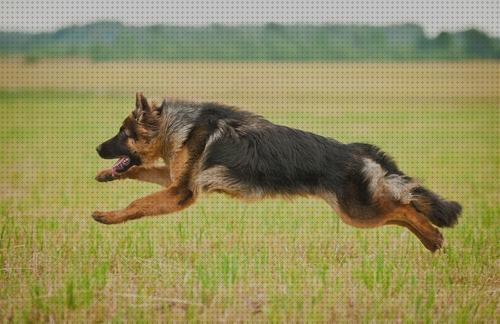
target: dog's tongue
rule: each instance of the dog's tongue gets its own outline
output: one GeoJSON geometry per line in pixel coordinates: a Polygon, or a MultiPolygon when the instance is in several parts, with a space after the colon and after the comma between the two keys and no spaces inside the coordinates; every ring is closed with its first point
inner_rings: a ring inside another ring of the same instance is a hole
{"type": "Polygon", "coordinates": [[[120,172],[128,165],[130,161],[129,157],[121,157],[114,163],[112,167],[112,171],[115,173],[119,173],[120,172]]]}

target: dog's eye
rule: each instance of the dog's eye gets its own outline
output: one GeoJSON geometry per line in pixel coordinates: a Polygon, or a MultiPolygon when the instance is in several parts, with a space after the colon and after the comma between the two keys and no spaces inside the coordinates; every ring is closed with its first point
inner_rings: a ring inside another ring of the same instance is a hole
{"type": "Polygon", "coordinates": [[[120,130],[118,134],[118,137],[122,139],[126,139],[128,137],[124,130],[120,130]]]}

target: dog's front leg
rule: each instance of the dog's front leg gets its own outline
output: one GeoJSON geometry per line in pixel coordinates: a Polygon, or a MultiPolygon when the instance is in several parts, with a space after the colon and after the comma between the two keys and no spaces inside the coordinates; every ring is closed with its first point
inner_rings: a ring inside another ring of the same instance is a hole
{"type": "Polygon", "coordinates": [[[179,211],[191,205],[195,200],[195,194],[191,191],[187,189],[181,189],[177,187],[171,187],[161,191],[157,192],[136,200],[130,204],[127,208],[120,210],[108,212],[101,212],[97,211],[92,214],[92,217],[98,222],[106,224],[116,224],[143,217],[163,214],[167,214],[179,211]]]}
{"type": "Polygon", "coordinates": [[[134,167],[129,170],[125,173],[125,177],[127,178],[145,182],[154,183],[162,186],[167,187],[171,184],[170,171],[169,167],[165,166],[160,166],[158,167],[151,167],[147,168],[141,167],[134,167]]]}
{"type": "Polygon", "coordinates": [[[133,179],[146,182],[153,183],[163,186],[168,187],[171,182],[170,175],[170,171],[167,166],[151,167],[146,168],[140,166],[136,166],[131,168],[125,172],[116,174],[111,169],[107,169],[100,171],[97,175],[95,179],[100,182],[106,182],[121,179],[133,179]]]}
{"type": "Polygon", "coordinates": [[[118,179],[117,175],[111,170],[113,169],[106,169],[99,171],[95,178],[98,182],[105,182],[112,181],[118,179]]]}

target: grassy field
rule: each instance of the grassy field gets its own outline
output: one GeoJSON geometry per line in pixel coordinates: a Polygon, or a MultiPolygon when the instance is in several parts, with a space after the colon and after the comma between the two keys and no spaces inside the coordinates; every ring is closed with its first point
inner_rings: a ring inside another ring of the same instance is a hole
{"type": "Polygon", "coordinates": [[[500,80],[498,63],[319,64],[91,63],[83,61],[48,61],[30,65],[15,59],[0,60],[0,110],[2,114],[0,144],[0,321],[12,321],[177,321],[304,321],[499,322],[500,257],[499,241],[500,187],[500,80]],[[234,104],[264,115],[274,122],[308,130],[346,142],[361,141],[377,144],[394,156],[402,169],[444,196],[462,202],[465,211],[457,228],[444,230],[446,249],[433,255],[423,248],[412,233],[395,226],[362,231],[343,224],[324,202],[310,199],[272,200],[249,204],[219,195],[202,196],[198,203],[181,213],[110,226],[98,225],[90,216],[93,210],[107,210],[125,206],[132,200],[158,188],[130,181],[101,184],[94,181],[96,171],[110,165],[95,154],[95,146],[115,133],[132,106],[137,89],[152,97],[170,96],[191,97],[234,104]]]}

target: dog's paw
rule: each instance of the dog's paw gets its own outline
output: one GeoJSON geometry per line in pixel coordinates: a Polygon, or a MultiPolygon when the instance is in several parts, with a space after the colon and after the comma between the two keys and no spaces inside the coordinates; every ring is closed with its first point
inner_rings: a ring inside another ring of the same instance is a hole
{"type": "Polygon", "coordinates": [[[442,234],[438,231],[440,230],[435,229],[435,231],[427,237],[427,242],[424,244],[428,250],[429,250],[433,253],[439,250],[443,247],[444,242],[444,238],[442,234]]]}
{"type": "Polygon", "coordinates": [[[92,215],[93,219],[98,222],[100,223],[109,225],[110,224],[115,224],[123,222],[113,212],[103,212],[95,211],[92,215]]]}
{"type": "Polygon", "coordinates": [[[118,179],[118,177],[113,172],[111,169],[107,169],[99,172],[95,178],[98,182],[105,182],[112,181],[118,179]]]}

